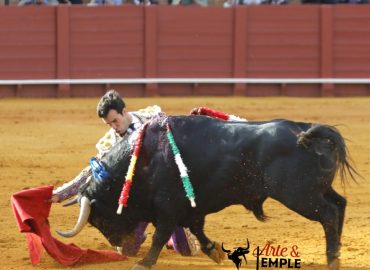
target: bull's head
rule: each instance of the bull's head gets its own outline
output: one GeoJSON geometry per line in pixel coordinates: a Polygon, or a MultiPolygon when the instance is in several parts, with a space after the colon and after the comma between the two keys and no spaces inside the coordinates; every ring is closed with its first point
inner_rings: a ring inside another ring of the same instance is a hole
{"type": "Polygon", "coordinates": [[[115,213],[117,205],[119,194],[122,188],[122,180],[127,169],[131,154],[131,147],[124,141],[115,145],[101,160],[101,164],[107,169],[109,176],[104,181],[100,181],[93,176],[89,177],[85,184],[81,187],[79,192],[80,210],[79,216],[76,224],[72,230],[66,231],[57,231],[58,234],[64,237],[72,237],[78,234],[88,222],[100,230],[112,244],[118,245],[122,236],[122,221],[126,217],[118,217],[115,213]],[[117,234],[121,234],[118,238],[117,234]]]}

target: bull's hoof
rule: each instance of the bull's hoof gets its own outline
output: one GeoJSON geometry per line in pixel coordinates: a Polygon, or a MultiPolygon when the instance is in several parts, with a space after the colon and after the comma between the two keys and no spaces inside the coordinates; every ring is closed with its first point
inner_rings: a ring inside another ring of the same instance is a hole
{"type": "Polygon", "coordinates": [[[209,257],[214,261],[219,264],[223,261],[225,257],[225,253],[222,250],[222,248],[220,244],[216,242],[214,242],[214,246],[213,247],[210,251],[209,257]]]}
{"type": "Polygon", "coordinates": [[[330,270],[339,270],[340,268],[340,260],[337,258],[333,259],[328,265],[328,266],[330,270]]]}
{"type": "Polygon", "coordinates": [[[139,264],[135,264],[131,269],[132,270],[149,270],[150,268],[149,267],[145,267],[145,266],[139,264]]]}

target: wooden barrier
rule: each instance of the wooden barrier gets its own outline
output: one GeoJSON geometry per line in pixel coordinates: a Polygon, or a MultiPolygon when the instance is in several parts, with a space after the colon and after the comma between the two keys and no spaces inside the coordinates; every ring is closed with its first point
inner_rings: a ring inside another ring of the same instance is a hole
{"type": "MultiPolygon", "coordinates": [[[[18,79],[161,78],[370,78],[370,5],[297,5],[275,6],[238,6],[230,9],[214,8],[159,6],[140,6],[124,5],[116,7],[59,6],[55,7],[30,6],[26,7],[0,7],[0,80],[18,79]]],[[[198,84],[194,83],[168,84],[107,84],[0,85],[0,97],[16,96],[25,97],[75,97],[100,96],[108,88],[115,88],[125,96],[214,95],[268,96],[273,95],[298,96],[345,96],[370,95],[369,84],[335,84],[331,83],[315,84],[247,84],[243,83],[223,84],[198,84]]]]}

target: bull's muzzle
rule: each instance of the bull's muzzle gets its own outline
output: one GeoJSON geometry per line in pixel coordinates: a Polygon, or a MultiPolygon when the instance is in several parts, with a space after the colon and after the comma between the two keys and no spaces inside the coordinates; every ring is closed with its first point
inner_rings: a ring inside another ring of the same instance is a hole
{"type": "Polygon", "coordinates": [[[73,229],[69,231],[61,231],[57,230],[56,232],[60,235],[64,237],[72,237],[78,234],[83,228],[87,223],[91,210],[91,205],[90,200],[86,197],[82,197],[80,203],[80,210],[79,217],[77,223],[73,229]]]}

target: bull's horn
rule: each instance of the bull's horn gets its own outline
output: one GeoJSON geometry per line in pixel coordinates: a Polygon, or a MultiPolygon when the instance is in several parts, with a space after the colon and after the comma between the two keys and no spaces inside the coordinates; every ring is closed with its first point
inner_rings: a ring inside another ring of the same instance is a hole
{"type": "Polygon", "coordinates": [[[64,204],[63,203],[63,207],[67,207],[77,203],[78,201],[78,196],[76,196],[76,197],[70,200],[64,204]]]}
{"type": "Polygon", "coordinates": [[[78,234],[83,228],[87,223],[91,211],[90,200],[86,197],[82,197],[81,200],[80,212],[79,217],[77,223],[73,229],[69,231],[61,231],[57,230],[56,232],[60,235],[64,237],[72,237],[78,234]]]}

